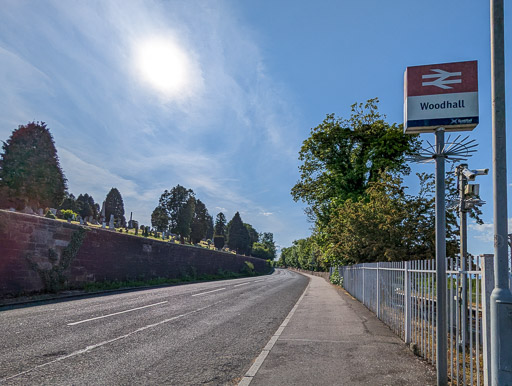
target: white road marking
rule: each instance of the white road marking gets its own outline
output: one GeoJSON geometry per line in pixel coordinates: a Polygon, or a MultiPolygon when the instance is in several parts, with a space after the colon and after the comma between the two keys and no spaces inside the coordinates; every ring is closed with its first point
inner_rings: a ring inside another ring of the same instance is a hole
{"type": "Polygon", "coordinates": [[[304,297],[309,287],[309,283],[299,299],[294,306],[285,319],[259,355],[251,367],[242,379],[238,384],[238,386],[246,386],[251,383],[253,378],[257,373],[263,363],[285,328],[298,307],[298,306],[304,297]]]}
{"type": "Polygon", "coordinates": [[[264,281],[264,279],[260,279],[260,280],[253,281],[255,282],[259,282],[264,281]]]}
{"type": "Polygon", "coordinates": [[[221,288],[213,290],[200,293],[192,295],[192,297],[199,296],[211,293],[216,292],[227,289],[224,287],[222,288],[221,288]]]}
{"type": "Polygon", "coordinates": [[[233,286],[236,287],[237,287],[249,284],[252,282],[244,282],[246,283],[243,283],[239,284],[233,286]]]}
{"type": "Polygon", "coordinates": [[[214,303],[183,314],[172,317],[156,323],[144,326],[126,334],[118,337],[95,344],[56,359],[36,366],[32,368],[11,376],[1,379],[0,378],[0,383],[20,376],[41,368],[45,367],[49,365],[72,357],[89,352],[95,349],[128,337],[135,334],[146,330],[184,317],[201,311],[214,306],[224,301],[218,301],[214,303]]]}
{"type": "Polygon", "coordinates": [[[159,305],[166,303],[168,303],[168,301],[164,301],[157,303],[139,307],[127,310],[114,313],[106,315],[96,317],[88,319],[67,324],[68,326],[72,326],[83,323],[95,320],[109,317],[121,314],[151,307],[159,305]]]}

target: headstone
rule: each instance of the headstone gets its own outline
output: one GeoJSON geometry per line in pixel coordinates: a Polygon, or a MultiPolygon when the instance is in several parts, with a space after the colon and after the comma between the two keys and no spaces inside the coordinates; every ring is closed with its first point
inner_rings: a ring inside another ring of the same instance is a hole
{"type": "Polygon", "coordinates": [[[100,220],[101,222],[105,222],[106,220],[106,210],[105,205],[106,207],[106,203],[107,202],[103,201],[101,212],[100,220]]]}
{"type": "Polygon", "coordinates": [[[55,215],[57,214],[57,209],[53,208],[50,208],[50,212],[55,215]]]}
{"type": "Polygon", "coordinates": [[[102,224],[102,228],[105,229],[106,229],[106,224],[103,220],[102,224]]]}
{"type": "Polygon", "coordinates": [[[84,225],[84,222],[81,216],[78,217],[80,225],[84,225]]]}
{"type": "Polygon", "coordinates": [[[24,208],[23,212],[27,214],[32,214],[34,213],[31,207],[29,206],[28,206],[24,208]]]}
{"type": "Polygon", "coordinates": [[[14,212],[16,211],[16,209],[11,207],[10,209],[9,207],[9,211],[14,212]]]}
{"type": "Polygon", "coordinates": [[[38,209],[38,214],[39,216],[43,216],[44,214],[43,209],[41,208],[38,209]]]}
{"type": "Polygon", "coordinates": [[[109,229],[115,229],[114,220],[114,216],[115,215],[111,214],[109,224],[109,229]]]}
{"type": "Polygon", "coordinates": [[[132,216],[133,212],[130,212],[130,219],[128,224],[128,228],[131,229],[132,229],[133,225],[132,224],[132,216]]]}

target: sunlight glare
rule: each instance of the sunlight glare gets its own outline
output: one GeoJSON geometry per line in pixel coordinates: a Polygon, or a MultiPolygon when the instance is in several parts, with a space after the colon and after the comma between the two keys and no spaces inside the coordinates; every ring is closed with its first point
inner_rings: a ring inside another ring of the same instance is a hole
{"type": "Polygon", "coordinates": [[[143,80],[148,83],[154,88],[169,97],[178,97],[182,92],[186,92],[187,85],[191,80],[190,68],[191,66],[189,57],[182,48],[171,39],[167,38],[153,38],[143,41],[139,44],[136,54],[136,62],[137,68],[143,80]]]}

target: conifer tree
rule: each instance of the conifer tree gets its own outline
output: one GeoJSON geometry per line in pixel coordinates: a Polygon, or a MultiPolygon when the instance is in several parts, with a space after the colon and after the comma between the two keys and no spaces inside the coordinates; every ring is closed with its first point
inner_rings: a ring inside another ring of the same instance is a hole
{"type": "Polygon", "coordinates": [[[239,254],[248,254],[250,250],[250,238],[249,233],[243,223],[239,213],[237,211],[233,218],[230,222],[228,226],[228,237],[227,244],[230,249],[235,250],[239,254]]]}

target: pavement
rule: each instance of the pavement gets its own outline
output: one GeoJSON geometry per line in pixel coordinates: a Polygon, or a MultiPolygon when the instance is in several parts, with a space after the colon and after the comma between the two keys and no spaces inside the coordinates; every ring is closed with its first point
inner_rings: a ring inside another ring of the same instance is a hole
{"type": "Polygon", "coordinates": [[[305,274],[311,281],[301,297],[241,381],[239,385],[335,385],[436,385],[436,378],[434,368],[412,353],[402,340],[364,306],[342,289],[331,284],[322,278],[305,274]]]}

